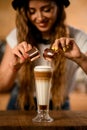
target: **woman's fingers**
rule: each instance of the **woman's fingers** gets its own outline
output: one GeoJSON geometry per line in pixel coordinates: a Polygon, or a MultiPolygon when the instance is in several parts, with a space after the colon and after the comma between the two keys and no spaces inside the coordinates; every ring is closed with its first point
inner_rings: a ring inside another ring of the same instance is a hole
{"type": "Polygon", "coordinates": [[[21,45],[25,52],[30,51],[28,50],[32,49],[32,46],[30,44],[26,44],[28,43],[24,41],[24,43],[23,41],[21,45]]]}
{"type": "Polygon", "coordinates": [[[23,55],[26,59],[27,53],[26,52],[30,50],[32,47],[31,45],[26,43],[27,42],[23,42],[17,46],[13,49],[15,54],[19,57],[21,58],[23,55]]]}
{"type": "Polygon", "coordinates": [[[58,51],[62,50],[64,52],[69,51],[67,50],[71,49],[72,43],[73,43],[73,39],[69,38],[68,38],[62,37],[64,38],[56,39],[52,47],[53,50],[58,50],[58,51]]]}
{"type": "Polygon", "coordinates": [[[29,54],[28,56],[27,51],[31,50],[32,46],[29,44],[26,43],[28,42],[23,42],[19,44],[14,48],[12,50],[12,59],[10,63],[9,64],[11,68],[15,70],[15,69],[18,70],[20,68],[27,58],[29,58],[29,54]]]}
{"type": "Polygon", "coordinates": [[[24,41],[24,43],[23,41],[21,45],[25,52],[27,52],[28,45],[27,42],[24,41]]]}
{"type": "Polygon", "coordinates": [[[14,56],[15,54],[15,58],[20,59],[23,61],[25,60],[25,58],[23,54],[23,49],[22,51],[21,47],[19,47],[21,48],[17,47],[15,48],[14,48],[12,52],[13,54],[14,56]]]}
{"type": "Polygon", "coordinates": [[[19,58],[20,63],[23,63],[29,56],[27,53],[27,51],[31,50],[32,46],[29,44],[26,43],[28,42],[23,42],[19,44],[12,50],[13,55],[15,55],[15,57],[19,58]]]}
{"type": "Polygon", "coordinates": [[[56,39],[52,46],[52,49],[55,51],[57,51],[59,47],[59,43],[60,43],[59,39],[56,39]]]}

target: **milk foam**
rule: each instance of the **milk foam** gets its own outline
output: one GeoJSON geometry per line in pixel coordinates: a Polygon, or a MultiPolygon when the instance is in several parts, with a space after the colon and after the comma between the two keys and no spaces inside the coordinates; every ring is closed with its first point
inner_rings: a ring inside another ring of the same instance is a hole
{"type": "Polygon", "coordinates": [[[34,71],[41,72],[47,72],[52,70],[53,69],[49,66],[36,66],[34,69],[34,71]]]}

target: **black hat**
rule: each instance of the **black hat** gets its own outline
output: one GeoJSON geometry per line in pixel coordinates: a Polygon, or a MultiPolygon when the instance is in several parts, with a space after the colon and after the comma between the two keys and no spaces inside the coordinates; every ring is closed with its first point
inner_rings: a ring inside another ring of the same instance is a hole
{"type": "MultiPolygon", "coordinates": [[[[28,1],[30,0],[13,0],[12,2],[12,6],[16,11],[17,8],[21,9],[19,8],[26,6],[24,5],[28,5],[28,1]]],[[[68,0],[60,0],[59,3],[65,6],[66,7],[68,7],[70,3],[70,1],[68,0]]],[[[58,0],[56,1],[58,2],[58,0]]]]}
{"type": "Polygon", "coordinates": [[[68,7],[70,3],[70,1],[68,0],[61,0],[62,4],[66,7],[68,7]]]}
{"type": "Polygon", "coordinates": [[[12,2],[12,6],[15,10],[19,8],[20,10],[20,8],[25,6],[26,5],[27,5],[29,0],[13,0],[12,2]]]}

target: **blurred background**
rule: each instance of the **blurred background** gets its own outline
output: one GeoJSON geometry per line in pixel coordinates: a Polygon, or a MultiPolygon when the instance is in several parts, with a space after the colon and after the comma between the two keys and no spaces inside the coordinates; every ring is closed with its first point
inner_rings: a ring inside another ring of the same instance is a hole
{"type": "MultiPolygon", "coordinates": [[[[78,28],[86,32],[87,34],[87,0],[70,0],[71,3],[69,7],[67,8],[66,9],[67,17],[67,21],[66,19],[67,24],[74,26],[77,28],[78,28]]],[[[11,1],[13,0],[0,0],[0,40],[4,40],[5,38],[8,34],[15,26],[15,13],[16,13],[11,6],[11,1]]],[[[77,87],[70,95],[71,109],[74,110],[85,110],[83,111],[87,110],[87,87],[86,85],[82,86],[80,84],[80,87],[77,87]]],[[[2,94],[1,92],[0,97],[0,110],[6,110],[6,107],[10,98],[10,92],[8,93],[4,93],[2,94]]]]}

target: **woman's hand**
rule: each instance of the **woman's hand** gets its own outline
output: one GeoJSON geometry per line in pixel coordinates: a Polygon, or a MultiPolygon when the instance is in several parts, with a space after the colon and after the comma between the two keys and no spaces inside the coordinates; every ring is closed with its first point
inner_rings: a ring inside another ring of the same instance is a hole
{"type": "Polygon", "coordinates": [[[15,70],[13,71],[19,70],[19,69],[22,65],[29,57],[29,54],[28,56],[27,51],[31,50],[32,48],[30,44],[26,44],[28,43],[24,41],[25,42],[23,42],[19,44],[13,49],[12,50],[12,58],[10,63],[10,67],[13,69],[15,70]]]}
{"type": "Polygon", "coordinates": [[[58,53],[66,57],[67,58],[72,59],[70,60],[75,60],[75,59],[80,57],[81,56],[81,52],[79,48],[75,42],[74,39],[68,38],[62,37],[64,38],[56,39],[55,41],[53,45],[52,44],[52,49],[56,51],[58,51],[58,53]]]}

